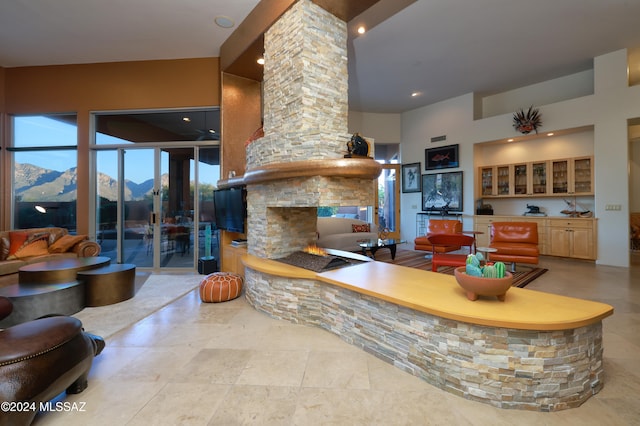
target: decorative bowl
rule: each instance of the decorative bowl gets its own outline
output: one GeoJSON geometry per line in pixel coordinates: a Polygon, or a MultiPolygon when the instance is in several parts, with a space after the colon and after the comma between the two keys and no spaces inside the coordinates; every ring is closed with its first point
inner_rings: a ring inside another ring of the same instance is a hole
{"type": "Polygon", "coordinates": [[[457,267],[454,272],[456,280],[461,287],[465,290],[467,298],[472,301],[477,300],[479,296],[497,296],[498,300],[504,301],[506,293],[511,287],[513,282],[513,277],[511,273],[505,271],[505,278],[493,278],[479,277],[466,274],[466,267],[457,267]]]}

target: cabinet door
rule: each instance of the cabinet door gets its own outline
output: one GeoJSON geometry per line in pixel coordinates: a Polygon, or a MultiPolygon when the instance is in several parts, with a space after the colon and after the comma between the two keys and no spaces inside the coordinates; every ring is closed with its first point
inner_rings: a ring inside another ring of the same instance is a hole
{"type": "Polygon", "coordinates": [[[571,251],[570,256],[574,258],[589,259],[593,259],[593,233],[591,228],[573,228],[570,230],[571,238],[571,251]]]}
{"type": "Polygon", "coordinates": [[[544,195],[548,194],[547,179],[547,161],[537,162],[532,163],[531,168],[531,173],[530,195],[544,195]]]}
{"type": "Polygon", "coordinates": [[[552,184],[552,194],[569,194],[569,160],[551,160],[552,184]]]}
{"type": "Polygon", "coordinates": [[[502,196],[508,196],[512,193],[511,189],[510,180],[510,168],[507,164],[507,166],[500,166],[496,167],[497,179],[497,195],[502,196]]]}
{"type": "Polygon", "coordinates": [[[589,194],[593,193],[593,182],[592,178],[593,174],[593,162],[590,156],[585,158],[577,158],[573,160],[573,193],[578,194],[589,194]]]}
{"type": "Polygon", "coordinates": [[[491,196],[496,195],[494,188],[495,188],[494,177],[495,179],[494,167],[481,167],[480,170],[481,192],[482,196],[491,196]]]}
{"type": "Polygon", "coordinates": [[[549,227],[549,255],[555,256],[568,257],[570,254],[570,234],[568,228],[562,227],[549,227]]]}
{"type": "Polygon", "coordinates": [[[530,194],[531,190],[529,189],[530,173],[529,171],[530,169],[528,164],[514,164],[514,195],[518,196],[519,195],[523,196],[530,194]]]}

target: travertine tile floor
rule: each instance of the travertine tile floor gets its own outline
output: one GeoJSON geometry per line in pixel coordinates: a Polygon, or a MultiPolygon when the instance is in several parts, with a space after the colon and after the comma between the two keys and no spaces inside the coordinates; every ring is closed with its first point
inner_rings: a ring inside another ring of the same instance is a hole
{"type": "Polygon", "coordinates": [[[513,425],[640,425],[640,265],[627,269],[544,257],[542,265],[550,270],[527,288],[600,301],[613,305],[616,313],[604,321],[605,388],[579,408],[551,413],[527,412],[499,409],[451,395],[395,368],[319,329],[274,320],[254,310],[242,298],[222,304],[201,304],[195,291],[108,339],[106,349],[95,361],[87,391],[61,400],[84,404],[83,411],[49,412],[36,418],[36,425],[513,425]]]}

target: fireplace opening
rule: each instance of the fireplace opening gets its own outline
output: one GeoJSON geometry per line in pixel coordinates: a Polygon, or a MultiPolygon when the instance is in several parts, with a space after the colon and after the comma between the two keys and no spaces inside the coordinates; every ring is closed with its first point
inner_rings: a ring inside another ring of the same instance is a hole
{"type": "Polygon", "coordinates": [[[303,250],[294,252],[284,257],[275,260],[291,265],[316,272],[322,272],[330,270],[354,265],[373,260],[363,255],[344,251],[320,248],[316,246],[311,245],[303,250]]]}

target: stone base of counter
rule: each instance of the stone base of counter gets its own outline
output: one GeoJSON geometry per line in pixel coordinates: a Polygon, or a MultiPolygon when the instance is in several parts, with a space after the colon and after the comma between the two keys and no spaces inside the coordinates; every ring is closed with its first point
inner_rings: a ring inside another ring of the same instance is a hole
{"type": "Polygon", "coordinates": [[[409,373],[419,377],[439,388],[456,395],[502,408],[538,411],[555,411],[577,407],[603,387],[602,321],[583,327],[558,331],[534,331],[482,326],[441,318],[339,287],[309,279],[286,278],[267,274],[247,268],[245,280],[247,301],[255,308],[273,317],[296,323],[318,326],[338,335],[344,340],[409,373]]]}

